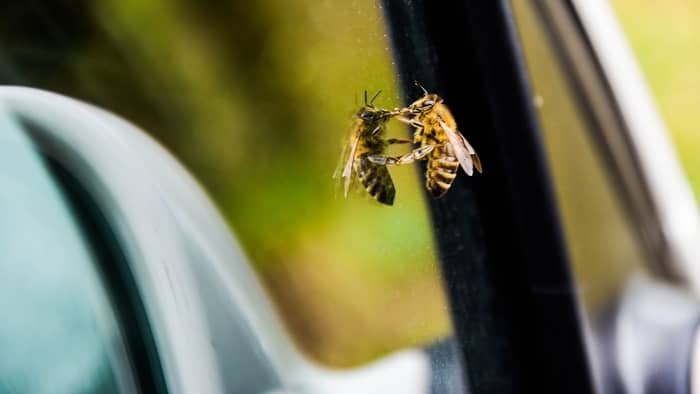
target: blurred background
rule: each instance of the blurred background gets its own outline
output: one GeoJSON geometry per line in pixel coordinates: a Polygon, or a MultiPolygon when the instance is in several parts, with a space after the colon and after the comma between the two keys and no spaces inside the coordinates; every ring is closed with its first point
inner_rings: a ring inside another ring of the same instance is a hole
{"type": "MultiPolygon", "coordinates": [[[[355,366],[401,347],[425,344],[450,334],[450,325],[437,268],[430,224],[423,201],[422,180],[412,166],[391,171],[398,191],[394,207],[384,207],[359,192],[344,201],[332,176],[364,90],[384,90],[375,103],[381,107],[399,106],[396,77],[380,8],[375,0],[330,1],[326,0],[272,1],[102,0],[47,1],[7,2],[0,7],[0,83],[33,86],[69,95],[108,109],[143,128],[175,154],[199,180],[218,205],[244,246],[301,349],[322,363],[335,366],[355,366]]],[[[700,1],[613,0],[614,7],[643,68],[697,194],[700,187],[700,135],[693,129],[700,121],[698,107],[700,87],[700,1]]],[[[405,135],[405,128],[394,124],[388,132],[397,137],[405,135]]]]}
{"type": "MultiPolygon", "coordinates": [[[[107,109],[140,126],[169,149],[194,173],[221,209],[267,287],[301,349],[321,362],[339,367],[357,364],[404,346],[422,344],[448,334],[449,322],[436,269],[431,234],[416,169],[407,167],[392,172],[398,195],[393,207],[382,206],[359,191],[345,201],[332,176],[365,91],[384,90],[374,104],[392,108],[399,105],[395,77],[380,9],[373,0],[280,2],[269,0],[253,2],[164,0],[62,1],[9,3],[0,12],[0,39],[4,44],[0,56],[0,83],[35,86],[73,96],[107,109]]],[[[405,128],[393,127],[395,136],[405,136],[405,128]]]]}
{"type": "Polygon", "coordinates": [[[697,198],[700,192],[700,114],[698,110],[700,103],[700,2],[696,0],[673,0],[665,1],[643,0],[613,0],[612,4],[650,87],[662,116],[665,121],[697,198]]]}

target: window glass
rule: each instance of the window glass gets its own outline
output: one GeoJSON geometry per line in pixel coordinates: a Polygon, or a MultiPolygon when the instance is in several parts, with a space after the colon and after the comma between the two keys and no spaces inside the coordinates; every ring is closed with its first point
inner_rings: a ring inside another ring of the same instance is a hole
{"type": "Polygon", "coordinates": [[[0,233],[0,322],[0,393],[136,393],[127,355],[118,325],[88,243],[57,186],[33,148],[16,124],[0,111],[0,233]]]}
{"type": "MultiPolygon", "coordinates": [[[[450,326],[433,248],[432,233],[423,200],[422,183],[414,167],[391,168],[397,193],[393,207],[381,206],[361,190],[344,199],[333,174],[365,89],[371,93],[382,90],[374,104],[387,108],[398,106],[399,96],[381,10],[375,0],[331,1],[259,1],[129,0],[79,1],[54,0],[34,2],[10,2],[0,14],[0,39],[4,42],[0,62],[0,83],[35,86],[72,96],[103,107],[141,126],[177,155],[204,185],[230,223],[267,286],[287,324],[302,349],[324,363],[341,367],[358,364],[405,346],[424,344],[449,334],[450,326]]],[[[405,137],[406,127],[391,124],[389,136],[405,137]]]]}
{"type": "Polygon", "coordinates": [[[533,105],[537,105],[547,155],[549,160],[566,239],[580,296],[589,313],[601,312],[615,296],[628,276],[643,265],[644,257],[609,175],[584,114],[574,97],[571,85],[567,82],[556,54],[552,49],[533,8],[531,3],[514,1],[513,6],[533,90],[533,105]]]}

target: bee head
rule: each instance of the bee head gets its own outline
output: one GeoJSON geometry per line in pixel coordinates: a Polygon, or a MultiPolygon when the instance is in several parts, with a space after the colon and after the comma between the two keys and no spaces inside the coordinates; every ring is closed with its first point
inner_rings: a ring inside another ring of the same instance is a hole
{"type": "Polygon", "coordinates": [[[373,105],[373,102],[381,92],[379,89],[373,97],[368,100],[367,90],[364,93],[364,100],[365,104],[358,112],[356,116],[360,119],[366,122],[377,122],[381,121],[386,118],[387,111],[378,108],[373,105]]]}
{"type": "Polygon", "coordinates": [[[381,113],[382,111],[370,105],[362,107],[358,112],[357,117],[365,121],[375,121],[381,119],[381,113]]]}
{"type": "Polygon", "coordinates": [[[413,103],[409,107],[410,111],[416,113],[424,113],[430,111],[434,106],[443,100],[436,94],[427,94],[413,103]]]}

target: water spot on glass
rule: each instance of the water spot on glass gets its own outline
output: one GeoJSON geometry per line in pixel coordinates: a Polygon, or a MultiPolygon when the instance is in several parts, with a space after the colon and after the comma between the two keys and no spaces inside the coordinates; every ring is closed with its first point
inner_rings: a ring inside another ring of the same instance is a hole
{"type": "Polygon", "coordinates": [[[543,97],[539,95],[535,95],[534,97],[533,95],[533,103],[536,108],[542,108],[544,104],[544,99],[543,97]]]}

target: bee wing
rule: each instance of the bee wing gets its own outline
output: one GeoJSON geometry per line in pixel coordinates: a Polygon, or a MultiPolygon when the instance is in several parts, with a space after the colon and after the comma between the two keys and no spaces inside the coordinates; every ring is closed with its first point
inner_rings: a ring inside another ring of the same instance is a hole
{"type": "Polygon", "coordinates": [[[352,181],[354,177],[353,166],[360,138],[360,133],[354,133],[350,138],[350,143],[345,145],[338,167],[333,177],[340,177],[343,181],[344,197],[347,197],[352,181]]]}
{"type": "Polygon", "coordinates": [[[464,136],[460,133],[457,134],[460,136],[470,154],[473,162],[474,167],[479,173],[483,173],[483,170],[482,165],[480,159],[478,155],[474,149],[469,143],[464,136]]]}
{"type": "MultiPolygon", "coordinates": [[[[473,175],[474,162],[471,155],[475,155],[475,151],[462,135],[460,132],[449,127],[442,119],[438,119],[439,124],[445,133],[463,170],[470,176],[473,175]]],[[[480,161],[477,168],[480,172],[480,161]]]]}

